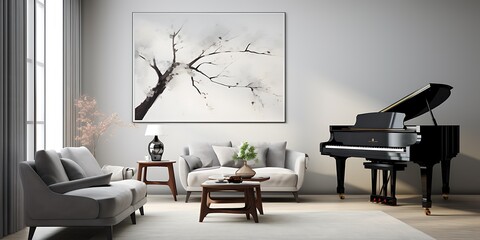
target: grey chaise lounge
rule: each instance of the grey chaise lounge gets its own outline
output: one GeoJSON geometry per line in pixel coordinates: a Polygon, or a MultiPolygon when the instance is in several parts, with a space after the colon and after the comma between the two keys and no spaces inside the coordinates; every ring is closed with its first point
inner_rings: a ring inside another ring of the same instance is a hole
{"type": "Polygon", "coordinates": [[[25,203],[25,224],[30,227],[28,239],[32,239],[36,228],[40,226],[105,226],[108,240],[113,238],[113,226],[130,216],[132,223],[136,224],[135,211],[140,209],[140,214],[144,215],[143,206],[147,201],[146,194],[146,185],[142,182],[135,180],[124,180],[110,183],[111,174],[103,174],[100,167],[93,156],[86,148],[63,148],[60,154],[53,150],[36,152],[35,161],[27,161],[19,164],[20,174],[23,187],[25,203]]]}

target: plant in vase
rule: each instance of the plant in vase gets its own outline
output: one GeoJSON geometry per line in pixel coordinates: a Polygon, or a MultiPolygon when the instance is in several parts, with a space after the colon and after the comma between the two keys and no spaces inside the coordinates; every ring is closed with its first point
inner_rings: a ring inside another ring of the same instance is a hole
{"type": "Polygon", "coordinates": [[[254,176],[256,174],[254,170],[247,164],[247,161],[255,159],[256,160],[257,153],[255,151],[255,147],[248,144],[250,143],[246,142],[243,142],[239,149],[238,153],[233,155],[233,160],[238,161],[243,161],[243,166],[236,171],[236,175],[241,176],[245,178],[249,178],[254,176]]]}

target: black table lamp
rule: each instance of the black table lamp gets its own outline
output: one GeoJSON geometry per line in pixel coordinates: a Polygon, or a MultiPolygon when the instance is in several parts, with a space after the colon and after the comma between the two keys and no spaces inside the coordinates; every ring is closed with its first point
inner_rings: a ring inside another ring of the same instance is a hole
{"type": "Polygon", "coordinates": [[[146,131],[145,132],[145,136],[154,136],[153,140],[148,144],[148,151],[150,155],[152,161],[161,161],[164,150],[164,144],[159,140],[158,136],[163,134],[161,125],[147,125],[146,131]]]}

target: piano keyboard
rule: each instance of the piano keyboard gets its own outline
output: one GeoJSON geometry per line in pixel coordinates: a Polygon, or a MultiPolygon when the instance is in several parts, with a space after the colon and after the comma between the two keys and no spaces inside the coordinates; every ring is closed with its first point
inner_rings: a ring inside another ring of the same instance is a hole
{"type": "Polygon", "coordinates": [[[370,147],[358,146],[332,145],[326,145],[325,148],[336,149],[356,150],[375,151],[394,152],[405,152],[406,150],[406,148],[400,147],[370,147]]]}

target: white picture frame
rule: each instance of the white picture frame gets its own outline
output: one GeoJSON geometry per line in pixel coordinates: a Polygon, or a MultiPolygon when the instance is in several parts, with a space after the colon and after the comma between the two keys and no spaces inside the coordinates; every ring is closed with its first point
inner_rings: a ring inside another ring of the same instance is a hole
{"type": "Polygon", "coordinates": [[[244,13],[201,13],[133,12],[132,17],[133,73],[132,114],[133,122],[285,122],[285,13],[280,12],[244,13]]]}

